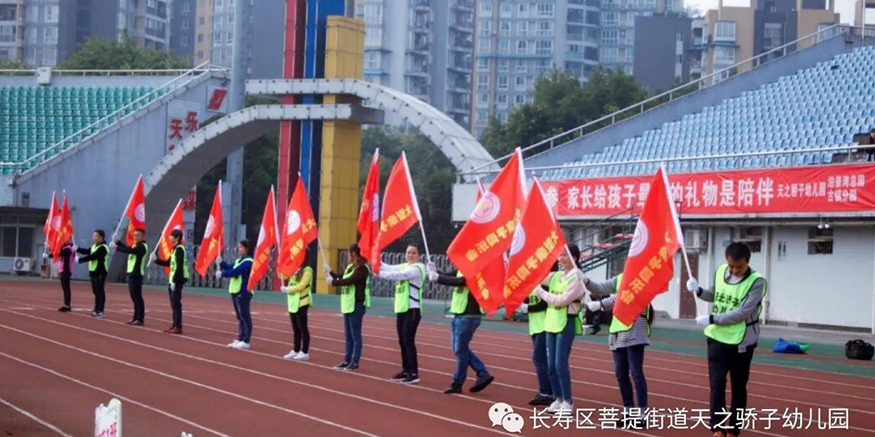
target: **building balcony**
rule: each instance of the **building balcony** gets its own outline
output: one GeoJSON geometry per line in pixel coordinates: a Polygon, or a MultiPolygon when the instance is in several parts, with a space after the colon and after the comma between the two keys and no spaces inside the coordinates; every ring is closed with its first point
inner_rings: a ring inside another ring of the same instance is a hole
{"type": "Polygon", "coordinates": [[[564,56],[566,61],[567,60],[578,61],[582,61],[583,59],[583,53],[577,52],[565,52],[564,56]]]}
{"type": "Polygon", "coordinates": [[[473,0],[457,0],[452,2],[451,8],[462,11],[467,12],[474,12],[475,5],[473,0]]]}

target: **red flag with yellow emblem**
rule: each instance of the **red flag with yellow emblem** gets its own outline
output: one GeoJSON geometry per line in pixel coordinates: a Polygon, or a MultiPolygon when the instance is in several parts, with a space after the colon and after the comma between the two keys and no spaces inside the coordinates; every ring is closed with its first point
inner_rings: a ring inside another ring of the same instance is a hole
{"type": "Polygon", "coordinates": [[[279,274],[286,278],[291,277],[303,263],[306,252],[307,246],[318,237],[318,231],[314,214],[311,207],[307,192],[302,182],[303,178],[299,174],[296,187],[290,201],[286,215],[286,221],[281,242],[279,258],[277,265],[279,274]]]}
{"type": "Polygon", "coordinates": [[[195,269],[201,276],[205,276],[209,267],[221,253],[223,248],[224,240],[223,218],[221,196],[221,181],[219,181],[212,206],[210,214],[195,265],[195,269]]]}
{"type": "Polygon", "coordinates": [[[378,275],[381,261],[381,251],[402,236],[419,221],[421,217],[413,186],[405,153],[403,151],[401,156],[396,162],[391,173],[385,190],[379,229],[370,258],[373,273],[378,275]]]}

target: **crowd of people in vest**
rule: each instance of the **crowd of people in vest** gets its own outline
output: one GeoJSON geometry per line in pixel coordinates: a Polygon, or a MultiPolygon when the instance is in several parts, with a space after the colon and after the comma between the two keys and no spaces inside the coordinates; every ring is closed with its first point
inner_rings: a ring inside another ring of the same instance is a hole
{"type": "MultiPolygon", "coordinates": [[[[758,322],[767,288],[765,277],[749,268],[750,250],[744,243],[732,242],[725,250],[726,263],[716,270],[711,288],[701,288],[696,278],[688,279],[685,289],[699,299],[714,304],[711,314],[695,318],[707,339],[712,430],[715,437],[739,436],[738,410],[747,408],[747,386],[752,358],[759,336],[758,322]],[[731,407],[726,409],[727,374],[731,377],[731,407]]],[[[573,414],[574,408],[569,361],[575,336],[583,334],[582,309],[597,312],[613,309],[622,274],[603,282],[590,281],[579,268],[580,249],[570,243],[550,273],[530,295],[522,310],[528,314],[528,331],[533,347],[532,359],[539,389],[528,405],[545,407],[549,414],[573,414]]],[[[422,288],[429,281],[454,288],[449,310],[453,316],[451,345],[456,358],[455,373],[444,394],[461,394],[470,367],[476,375],[470,393],[482,391],[495,380],[483,362],[471,349],[471,343],[484,314],[461,272],[441,273],[433,263],[422,263],[419,247],[411,243],[406,249],[406,263],[397,265],[382,264],[378,277],[396,282],[394,306],[402,369],[390,379],[407,385],[420,382],[415,336],[422,317],[422,288]]],[[[145,314],[142,292],[147,247],[143,230],[134,232],[135,245],[128,247],[118,240],[107,246],[103,230],[96,230],[91,248],[77,248],[71,241],[65,244],[57,261],[64,297],[61,313],[70,311],[70,275],[74,262],[87,263],[95,300],[92,317],[103,318],[107,269],[112,248],[126,254],[128,283],[134,310],[130,325],[143,325],[145,314]]],[[[649,345],[654,313],[651,305],[628,326],[614,318],[610,324],[608,340],[624,410],[623,427],[645,428],[648,409],[647,383],[644,373],[645,348],[649,345]]],[[[345,345],[343,360],[334,369],[352,372],[360,369],[363,345],[362,334],[364,314],[371,305],[370,280],[372,273],[358,246],[353,243],[348,250],[349,265],[339,274],[324,266],[327,284],[340,288],[340,308],[343,318],[345,345]]],[[[250,309],[253,291],[246,288],[252,264],[251,245],[246,239],[237,245],[238,258],[232,263],[221,262],[215,276],[227,279],[238,324],[238,336],[228,347],[249,350],[253,326],[250,309]]],[[[285,280],[280,292],[287,294],[287,307],[294,334],[293,349],[282,358],[295,361],[309,361],[310,337],[308,319],[314,275],[306,260],[296,274],[285,280]]],[[[182,290],[189,276],[187,255],[180,230],[172,231],[171,240],[175,246],[169,259],[154,259],[156,264],[169,267],[168,290],[172,312],[172,323],[165,333],[182,334],[182,290]]]]}

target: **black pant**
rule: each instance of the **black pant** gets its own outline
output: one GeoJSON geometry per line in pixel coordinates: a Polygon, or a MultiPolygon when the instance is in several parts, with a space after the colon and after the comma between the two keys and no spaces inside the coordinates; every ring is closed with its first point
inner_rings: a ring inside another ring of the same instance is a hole
{"type": "Polygon", "coordinates": [[[708,339],[708,353],[710,388],[711,429],[716,430],[721,429],[739,435],[739,411],[747,408],[747,391],[746,386],[749,378],[750,368],[755,346],[749,346],[745,351],[739,352],[737,345],[729,345],[708,339]],[[731,379],[731,408],[727,419],[725,396],[728,373],[731,379]]]}
{"type": "Polygon", "coordinates": [[[64,306],[69,308],[71,305],[71,273],[67,272],[60,272],[60,280],[63,292],[64,306]]]}
{"type": "Polygon", "coordinates": [[[103,313],[106,299],[105,294],[105,286],[106,274],[96,274],[91,276],[92,289],[95,299],[94,312],[103,313]]]}
{"type": "Polygon", "coordinates": [[[185,284],[180,283],[174,284],[173,288],[168,287],[169,294],[172,313],[172,327],[178,328],[182,329],[182,302],[181,302],[183,286],[185,284]]]}
{"type": "Polygon", "coordinates": [[[298,313],[289,313],[294,333],[294,351],[299,352],[308,353],[310,340],[310,335],[308,327],[308,313],[309,305],[298,308],[298,313]]]}
{"type": "Polygon", "coordinates": [[[143,277],[134,277],[132,276],[128,278],[129,291],[134,307],[134,311],[132,320],[143,322],[145,313],[144,305],[144,301],[142,293],[143,277]]]}
{"type": "Polygon", "coordinates": [[[401,353],[403,371],[409,374],[418,374],[418,367],[417,352],[415,342],[416,333],[421,317],[421,310],[417,308],[415,309],[410,309],[404,313],[397,314],[396,322],[401,353]]]}

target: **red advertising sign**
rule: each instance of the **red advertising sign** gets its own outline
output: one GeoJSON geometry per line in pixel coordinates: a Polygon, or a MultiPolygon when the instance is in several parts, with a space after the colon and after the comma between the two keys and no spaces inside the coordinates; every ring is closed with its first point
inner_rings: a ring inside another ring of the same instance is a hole
{"type": "MultiPolygon", "coordinates": [[[[875,164],[858,164],[725,172],[669,175],[670,187],[673,199],[680,204],[679,211],[682,215],[728,215],[851,212],[875,211],[875,164]]],[[[650,189],[651,175],[646,176],[549,181],[542,181],[547,201],[559,217],[604,217],[634,209],[639,210],[650,189]]]]}

